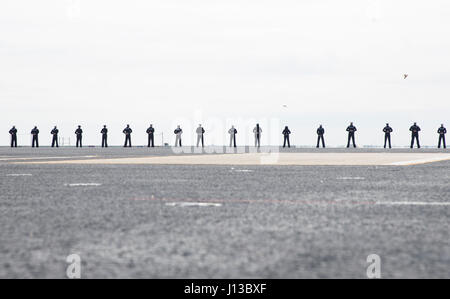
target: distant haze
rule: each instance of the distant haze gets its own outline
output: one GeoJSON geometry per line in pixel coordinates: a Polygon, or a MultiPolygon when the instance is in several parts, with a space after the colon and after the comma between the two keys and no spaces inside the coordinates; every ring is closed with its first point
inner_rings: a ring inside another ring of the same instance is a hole
{"type": "MultiPolygon", "coordinates": [[[[184,144],[194,143],[195,127],[201,122],[207,131],[206,144],[227,144],[229,125],[236,124],[238,131],[238,144],[251,143],[253,124],[259,121],[263,130],[263,144],[282,142],[281,131],[286,124],[290,126],[293,144],[312,145],[316,142],[315,130],[321,123],[325,126],[327,144],[336,146],[346,143],[345,127],[352,120],[358,129],[357,145],[383,145],[382,129],[387,121],[394,128],[393,145],[408,145],[410,136],[408,129],[415,120],[422,129],[422,144],[437,145],[436,130],[442,122],[450,127],[450,1],[382,0],[305,1],[289,0],[268,1],[264,0],[151,0],[85,0],[1,0],[0,8],[0,146],[9,144],[9,129],[15,124],[19,131],[19,145],[30,145],[30,130],[36,124],[41,131],[41,145],[50,145],[52,127],[57,124],[63,137],[70,138],[73,146],[77,124],[83,126],[85,144],[101,144],[100,131],[104,123],[110,127],[110,144],[121,144],[123,140],[122,130],[128,123],[134,129],[133,144],[146,143],[145,130],[151,122],[159,133],[164,132],[165,141],[174,144],[173,131],[178,123],[185,129],[184,144]]],[[[162,143],[158,134],[156,144],[162,143]]]]}

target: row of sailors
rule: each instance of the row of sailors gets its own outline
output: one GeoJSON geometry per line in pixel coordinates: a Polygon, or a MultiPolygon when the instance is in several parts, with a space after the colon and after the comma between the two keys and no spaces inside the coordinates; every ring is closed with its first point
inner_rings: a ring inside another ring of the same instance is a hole
{"type": "MultiPolygon", "coordinates": [[[[415,142],[420,149],[419,134],[421,130],[416,122],[410,127],[411,135],[411,143],[410,147],[413,148],[415,142]]],[[[355,135],[357,129],[352,122],[346,129],[348,133],[347,149],[351,144],[356,148],[355,135]]],[[[387,123],[383,130],[385,134],[384,143],[384,148],[388,145],[391,149],[391,134],[394,130],[387,123]]],[[[443,124],[436,130],[439,135],[438,148],[441,148],[441,142],[446,149],[445,135],[447,131],[443,124]]],[[[197,139],[197,147],[201,144],[202,148],[204,145],[204,139],[205,129],[201,125],[196,129],[197,139]]],[[[322,143],[322,147],[325,147],[324,135],[325,131],[321,124],[317,130],[318,139],[317,140],[317,149],[322,143]]],[[[131,138],[132,130],[128,124],[123,131],[125,135],[125,142],[124,147],[131,147],[131,138]]],[[[260,143],[262,130],[258,123],[253,130],[255,138],[255,147],[260,147],[260,143]]],[[[182,135],[183,131],[179,125],[174,131],[175,137],[175,146],[182,146],[182,135]]],[[[146,131],[148,135],[148,147],[154,147],[154,136],[155,130],[152,124],[146,131]]],[[[38,139],[39,131],[36,126],[31,130],[32,140],[32,147],[39,147],[39,143],[38,139]]],[[[236,138],[237,130],[233,125],[228,132],[230,136],[230,147],[236,147],[236,138]]],[[[76,147],[82,147],[82,139],[83,131],[80,126],[75,130],[76,140],[76,147]]],[[[290,147],[289,135],[292,134],[287,125],[282,132],[284,137],[283,148],[287,146],[290,147]]],[[[17,147],[17,130],[14,125],[9,132],[11,136],[11,147],[17,147]]],[[[106,124],[101,131],[102,137],[102,147],[108,147],[107,139],[108,135],[108,130],[106,124]]],[[[58,137],[59,131],[56,126],[51,132],[53,136],[52,143],[52,147],[58,147],[58,137]]]]}

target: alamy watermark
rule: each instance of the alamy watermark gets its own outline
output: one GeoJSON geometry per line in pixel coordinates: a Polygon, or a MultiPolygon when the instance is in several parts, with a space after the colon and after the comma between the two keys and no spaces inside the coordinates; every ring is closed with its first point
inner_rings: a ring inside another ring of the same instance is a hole
{"type": "Polygon", "coordinates": [[[81,277],[81,259],[79,255],[77,254],[72,254],[68,256],[67,255],[66,261],[69,265],[67,266],[66,273],[67,278],[72,279],[80,279],[81,277]]]}
{"type": "Polygon", "coordinates": [[[80,18],[81,14],[81,0],[66,0],[66,16],[71,20],[77,19],[80,18]]]}
{"type": "Polygon", "coordinates": [[[237,154],[248,153],[258,153],[267,154],[261,156],[261,164],[270,164],[278,161],[279,157],[279,141],[284,127],[279,118],[223,118],[213,117],[203,118],[201,111],[195,111],[192,118],[179,117],[172,120],[172,127],[174,131],[167,145],[172,145],[172,150],[174,154],[193,154],[198,153],[221,154],[233,153],[237,154]],[[185,146],[184,137],[188,135],[194,134],[194,146],[185,146]],[[206,146],[199,146],[199,142],[203,139],[202,130],[205,130],[204,139],[206,146]]]}
{"type": "Polygon", "coordinates": [[[381,278],[381,259],[379,255],[375,254],[371,254],[367,256],[366,262],[370,264],[369,265],[366,271],[366,274],[369,279],[380,278],[381,278]]]}

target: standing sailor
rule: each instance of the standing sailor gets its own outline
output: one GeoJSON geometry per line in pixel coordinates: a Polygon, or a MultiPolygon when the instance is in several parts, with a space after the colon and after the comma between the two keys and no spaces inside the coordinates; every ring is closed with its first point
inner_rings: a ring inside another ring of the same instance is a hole
{"type": "Polygon", "coordinates": [[[291,132],[288,127],[289,126],[285,126],[284,131],[283,129],[282,133],[284,136],[283,148],[285,148],[286,144],[287,141],[288,147],[289,149],[290,147],[290,143],[289,136],[291,133],[291,132]]]}
{"type": "Polygon", "coordinates": [[[384,148],[386,148],[387,140],[389,143],[389,148],[393,148],[391,146],[391,135],[390,135],[393,131],[393,130],[389,125],[389,123],[386,123],[386,125],[383,129],[384,134],[385,132],[384,144],[384,148]]]}
{"type": "Polygon", "coordinates": [[[350,146],[350,140],[352,140],[353,146],[355,148],[356,148],[355,139],[355,133],[357,130],[355,126],[354,127],[353,122],[351,122],[349,126],[348,126],[346,130],[348,133],[348,139],[347,148],[351,147],[350,146]]]}
{"type": "Polygon", "coordinates": [[[14,125],[9,132],[9,133],[11,136],[11,147],[17,147],[17,130],[14,125]]]}
{"type": "Polygon", "coordinates": [[[325,148],[324,135],[325,131],[323,127],[322,126],[321,124],[317,130],[318,139],[317,140],[317,146],[315,147],[319,148],[320,142],[321,140],[322,144],[322,147],[325,148]]]}
{"type": "Polygon", "coordinates": [[[236,147],[236,140],[237,128],[236,130],[233,124],[232,126],[229,130],[228,132],[230,135],[230,146],[231,148],[234,142],[234,147],[236,147]]]}
{"type": "Polygon", "coordinates": [[[55,126],[51,132],[52,138],[52,143],[51,147],[54,147],[56,144],[56,147],[59,147],[58,140],[58,135],[59,131],[56,126],[55,126]]]}
{"type": "Polygon", "coordinates": [[[440,128],[439,126],[437,133],[439,134],[439,138],[438,147],[439,149],[441,146],[441,141],[443,142],[443,146],[444,150],[446,147],[445,134],[448,132],[442,123],[440,128]]]}
{"type": "Polygon", "coordinates": [[[146,131],[146,132],[148,135],[148,147],[154,147],[154,135],[155,129],[154,129],[152,124],[150,124],[150,126],[146,131]]]}
{"type": "Polygon", "coordinates": [[[104,126],[100,133],[102,134],[102,148],[104,147],[108,147],[107,139],[108,137],[108,130],[106,125],[104,125],[104,126]]]}
{"type": "Polygon", "coordinates": [[[76,136],[76,147],[82,147],[82,138],[83,130],[82,130],[80,125],[79,125],[75,132],[76,136]]]}
{"type": "Polygon", "coordinates": [[[260,124],[256,124],[256,126],[253,130],[253,132],[255,136],[255,147],[260,147],[260,142],[262,130],[259,125],[260,124]]]}
{"type": "Polygon", "coordinates": [[[123,132],[125,135],[125,142],[124,147],[127,147],[127,143],[129,147],[132,147],[131,142],[131,136],[132,130],[128,124],[127,124],[126,128],[123,131],[123,132]]]}
{"type": "Polygon", "coordinates": [[[36,125],[32,130],[31,132],[32,138],[32,147],[39,147],[38,137],[39,133],[39,131],[36,125]]]}
{"type": "Polygon", "coordinates": [[[417,147],[420,148],[419,137],[419,131],[421,131],[420,127],[419,126],[418,127],[416,122],[414,122],[413,126],[411,126],[409,130],[410,130],[412,135],[411,144],[410,148],[413,148],[414,144],[414,140],[416,140],[417,144],[417,147]]]}
{"type": "Polygon", "coordinates": [[[203,127],[202,127],[200,123],[199,126],[196,130],[197,136],[197,147],[199,146],[200,140],[202,144],[202,147],[204,147],[204,135],[205,131],[203,127]]]}
{"type": "Polygon", "coordinates": [[[176,136],[175,147],[180,146],[181,148],[182,144],[181,136],[183,132],[181,128],[180,129],[180,125],[179,124],[175,130],[174,129],[174,133],[176,136]]]}

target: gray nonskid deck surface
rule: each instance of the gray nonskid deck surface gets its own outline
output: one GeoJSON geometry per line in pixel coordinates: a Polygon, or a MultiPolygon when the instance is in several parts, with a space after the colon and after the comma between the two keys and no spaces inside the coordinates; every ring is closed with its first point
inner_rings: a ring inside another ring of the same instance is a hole
{"type": "MultiPolygon", "coordinates": [[[[403,167],[378,166],[259,166],[95,165],[20,165],[4,163],[0,164],[0,277],[65,278],[67,264],[65,258],[74,252],[82,258],[82,278],[114,278],[118,277],[153,278],[366,278],[366,257],[373,253],[380,255],[382,262],[382,277],[389,278],[450,277],[449,206],[380,205],[376,202],[448,202],[450,193],[450,161],[403,167]],[[217,207],[187,207],[166,205],[175,202],[220,203],[217,207]]],[[[111,155],[128,156],[122,149],[111,149],[111,155]]],[[[90,155],[96,150],[82,148],[83,154],[90,155]]],[[[145,154],[147,149],[131,149],[134,153],[145,154]]],[[[73,156],[66,151],[78,149],[64,149],[63,156],[73,156]]],[[[6,157],[5,149],[1,149],[1,155],[6,157]]]]}

